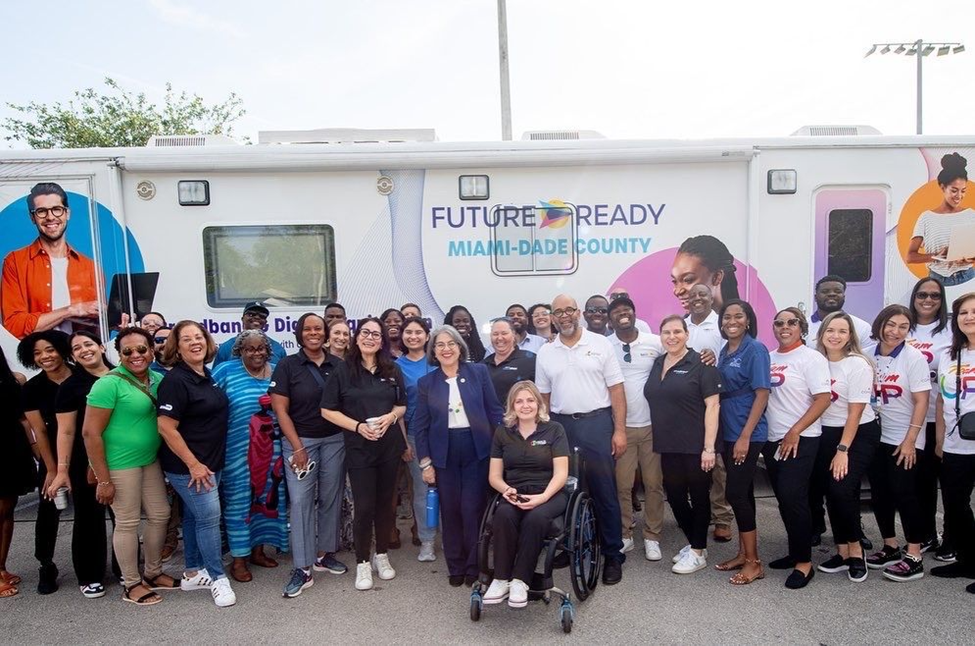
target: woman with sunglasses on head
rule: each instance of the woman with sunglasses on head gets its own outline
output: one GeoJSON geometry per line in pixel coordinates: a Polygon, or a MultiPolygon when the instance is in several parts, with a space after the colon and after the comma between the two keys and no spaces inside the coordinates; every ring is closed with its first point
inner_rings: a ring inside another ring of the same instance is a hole
{"type": "Polygon", "coordinates": [[[40,562],[38,593],[44,595],[57,591],[58,568],[53,561],[57,538],[60,513],[53,500],[47,496],[47,491],[57,472],[58,457],[57,444],[56,396],[59,388],[73,373],[73,366],[69,363],[71,356],[69,336],[60,330],[46,330],[29,334],[18,344],[17,353],[20,362],[25,368],[41,371],[26,382],[22,388],[24,414],[34,434],[38,458],[39,503],[35,527],[35,557],[40,562]]]}
{"type": "Polygon", "coordinates": [[[552,317],[550,305],[540,303],[531,306],[528,311],[528,333],[539,336],[547,341],[551,341],[556,336],[557,332],[552,317]]]}
{"type": "Polygon", "coordinates": [[[873,366],[861,350],[854,320],[841,310],[827,315],[822,321],[817,334],[817,350],[827,358],[832,382],[830,406],[822,417],[822,435],[812,478],[810,500],[822,502],[824,496],[837,549],[836,554],[818,566],[819,571],[827,573],[845,572],[852,582],[866,581],[868,570],[861,543],[860,496],[861,482],[873,459],[880,436],[880,429],[871,406],[874,386],[873,366]]]}
{"type": "Polygon", "coordinates": [[[867,565],[872,569],[883,569],[883,576],[893,581],[910,581],[923,577],[923,566],[920,545],[924,539],[916,477],[919,465],[924,459],[925,438],[923,425],[927,411],[931,382],[926,360],[920,352],[905,343],[913,322],[910,310],[900,304],[884,307],[873,322],[871,338],[879,342],[872,356],[875,367],[875,383],[874,392],[881,423],[881,436],[869,474],[874,514],[884,542],[882,549],[867,558],[867,565]],[[899,546],[895,526],[895,512],[899,513],[907,544],[906,554],[899,546]]]}
{"type": "Polygon", "coordinates": [[[733,510],[739,533],[739,551],[736,557],[715,566],[718,571],[740,570],[729,579],[732,584],[743,585],[765,577],[759,555],[754,490],[754,477],[759,456],[768,436],[768,426],[765,414],[770,388],[770,360],[768,350],[757,340],[758,324],[753,308],[745,301],[734,299],[723,304],[719,316],[721,335],[727,342],[720,351],[717,367],[720,373],[723,390],[720,397],[721,436],[725,443],[723,458],[726,469],[726,497],[733,510]]]}
{"type": "MultiPolygon", "coordinates": [[[[229,421],[225,464],[220,485],[224,523],[232,560],[230,574],[236,581],[244,583],[252,580],[247,561],[262,567],[276,567],[278,563],[264,553],[264,544],[272,545],[279,553],[288,551],[288,521],[283,505],[285,497],[284,476],[263,475],[260,488],[252,486],[252,475],[248,457],[251,447],[250,425],[252,416],[263,409],[258,400],[268,391],[274,367],[270,360],[273,353],[268,337],[260,329],[243,330],[237,337],[231,352],[232,360],[219,364],[213,371],[213,379],[227,395],[229,402],[229,421]]],[[[268,462],[273,465],[281,456],[280,441],[272,441],[268,462]]]]}
{"type": "MultiPolygon", "coordinates": [[[[975,380],[975,293],[970,292],[953,301],[951,319],[952,345],[940,358],[938,374],[939,393],[937,403],[937,432],[938,452],[942,458],[941,479],[945,510],[945,524],[957,550],[957,562],[933,568],[930,573],[935,577],[975,579],[975,516],[970,503],[975,483],[975,440],[971,439],[973,427],[971,416],[975,413],[975,399],[972,395],[972,385],[975,380]]],[[[967,592],[975,594],[975,583],[968,583],[967,592]]]]}
{"type": "Polygon", "coordinates": [[[221,543],[219,487],[225,463],[229,404],[227,396],[216,384],[206,364],[214,358],[217,348],[209,333],[196,322],[184,319],[176,324],[164,347],[163,362],[173,366],[160,383],[158,391],[158,428],[164,444],[160,452],[160,461],[167,478],[182,501],[185,566],[181,586],[183,590],[209,589],[217,607],[227,607],[236,604],[236,596],[223,569],[221,543]]]}
{"type": "Polygon", "coordinates": [[[138,605],[153,605],[163,600],[156,591],[179,588],[181,583],[162,571],[162,553],[170,512],[163,474],[158,458],[161,439],[158,431],[155,396],[163,377],[149,368],[153,359],[152,336],[142,328],[128,327],[122,329],[113,341],[122,363],[93,384],[89,393],[82,431],[87,455],[96,481],[96,498],[99,503],[111,506],[115,516],[113,547],[121,569],[124,588],[123,600],[138,605]],[[139,529],[143,511],[147,520],[143,536],[144,574],[139,571],[139,529]]]}
{"type": "Polygon", "coordinates": [[[273,372],[269,390],[274,411],[283,436],[282,446],[289,503],[290,527],[294,566],[283,593],[285,597],[295,597],[314,584],[312,570],[340,575],[349,569],[334,556],[339,549],[341,504],[345,481],[346,450],[342,430],[321,416],[321,400],[330,377],[343,362],[325,350],[327,331],[325,319],[310,311],[299,318],[295,327],[295,338],[299,351],[280,360],[273,372]]]}
{"type": "Polygon", "coordinates": [[[326,321],[326,346],[329,353],[340,361],[344,360],[349,348],[351,337],[351,330],[348,323],[345,319],[326,321]]]}
{"type": "Polygon", "coordinates": [[[927,359],[932,385],[924,431],[925,439],[924,458],[918,465],[917,479],[919,500],[925,539],[921,546],[922,553],[934,550],[936,561],[954,562],[955,552],[947,532],[943,533],[939,542],[936,521],[939,477],[941,460],[935,453],[937,447],[936,428],[937,375],[941,356],[950,348],[952,336],[944,286],[938,279],[922,278],[915,285],[912,291],[909,307],[915,321],[906,342],[921,352],[927,359]]]}
{"type": "Polygon", "coordinates": [[[811,545],[812,521],[809,503],[809,486],[821,435],[821,416],[830,405],[831,379],[827,359],[803,343],[808,331],[808,324],[802,311],[792,306],[777,312],[773,322],[773,330],[779,347],[770,353],[771,389],[766,415],[768,423],[768,440],[762,450],[765,465],[778,502],[779,511],[788,535],[789,554],[769,563],[771,569],[793,569],[784,585],[790,589],[804,588],[815,575],[811,560],[811,545]]]}
{"type": "Polygon", "coordinates": [[[486,355],[486,350],[483,344],[478,327],[472,315],[467,308],[461,305],[453,305],[445,316],[443,323],[456,329],[463,339],[468,349],[468,361],[477,363],[482,361],[486,355]]]}
{"type": "Polygon", "coordinates": [[[87,404],[86,398],[95,382],[115,367],[107,360],[99,338],[90,331],[84,330],[73,333],[69,340],[73,359],[78,368],[59,388],[56,399],[58,472],[45,493],[53,500],[61,487],[67,488],[72,495],[75,516],[72,531],[72,561],[82,594],[87,598],[100,598],[106,594],[103,582],[107,552],[107,539],[105,525],[106,507],[96,500],[96,484],[88,475],[88,461],[82,432],[87,404]]]}
{"type": "Polygon", "coordinates": [[[392,531],[395,526],[395,510],[390,503],[394,494],[399,466],[407,447],[405,433],[396,423],[406,413],[406,389],[401,371],[388,352],[389,340],[379,318],[360,319],[347,360],[338,366],[327,382],[321,402],[321,413],[328,421],[345,430],[346,465],[352,490],[354,506],[354,538],[357,566],[355,588],[366,591],[373,587],[373,568],[382,580],[393,579],[396,573],[389,561],[388,552],[392,531]],[[373,537],[375,541],[375,557],[369,559],[373,537]]]}
{"type": "Polygon", "coordinates": [[[34,438],[23,414],[21,389],[24,377],[12,371],[3,352],[0,347],[0,452],[3,461],[0,470],[0,599],[12,597],[19,593],[18,586],[22,578],[6,570],[7,560],[12,540],[14,525],[14,512],[19,496],[30,493],[36,486],[37,472],[31,449],[34,438]]]}

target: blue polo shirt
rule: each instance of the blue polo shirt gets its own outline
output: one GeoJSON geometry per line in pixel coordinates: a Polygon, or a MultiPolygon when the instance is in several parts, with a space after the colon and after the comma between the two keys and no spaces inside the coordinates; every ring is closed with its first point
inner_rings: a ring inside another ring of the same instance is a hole
{"type": "Polygon", "coordinates": [[[406,413],[404,417],[408,436],[413,436],[412,420],[417,408],[417,382],[423,376],[437,369],[437,366],[429,364],[425,356],[417,361],[413,361],[405,354],[397,358],[396,362],[400,368],[406,388],[406,413]]]}
{"type": "MultiPolygon", "coordinates": [[[[768,350],[762,343],[746,334],[738,348],[729,354],[727,344],[721,349],[717,366],[721,374],[724,389],[721,394],[720,423],[722,438],[727,442],[736,442],[750,414],[755,398],[755,389],[770,389],[770,359],[768,350]]],[[[765,442],[769,436],[766,417],[764,411],[750,438],[750,442],[765,442]]]]}

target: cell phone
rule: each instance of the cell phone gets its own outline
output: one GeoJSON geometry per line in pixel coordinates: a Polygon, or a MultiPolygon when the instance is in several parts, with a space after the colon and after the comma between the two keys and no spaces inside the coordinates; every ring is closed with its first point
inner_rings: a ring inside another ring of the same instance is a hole
{"type": "Polygon", "coordinates": [[[525,503],[529,501],[530,500],[526,497],[516,493],[515,497],[516,501],[521,503],[525,503]]]}

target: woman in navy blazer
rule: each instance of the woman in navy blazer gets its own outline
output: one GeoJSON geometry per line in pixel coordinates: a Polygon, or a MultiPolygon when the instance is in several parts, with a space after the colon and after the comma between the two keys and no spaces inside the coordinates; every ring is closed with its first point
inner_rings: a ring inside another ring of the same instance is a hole
{"type": "Polygon", "coordinates": [[[439,485],[444,553],[447,562],[450,585],[472,585],[478,576],[477,545],[480,520],[487,501],[489,455],[495,427],[501,423],[503,410],[498,400],[487,369],[484,365],[468,362],[469,350],[456,328],[446,325],[434,331],[428,350],[428,361],[440,367],[417,381],[417,407],[413,422],[416,432],[416,448],[424,481],[431,485],[439,485]]]}

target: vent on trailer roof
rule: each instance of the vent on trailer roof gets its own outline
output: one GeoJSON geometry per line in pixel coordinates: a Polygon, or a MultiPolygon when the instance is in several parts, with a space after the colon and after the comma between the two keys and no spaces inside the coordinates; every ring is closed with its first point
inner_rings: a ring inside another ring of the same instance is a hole
{"type": "Polygon", "coordinates": [[[259,131],[258,136],[258,144],[334,144],[379,143],[430,142],[437,141],[435,130],[422,128],[410,129],[373,129],[333,128],[327,129],[284,131],[259,131]]]}
{"type": "Polygon", "coordinates": [[[592,139],[604,139],[604,135],[592,130],[551,130],[549,131],[527,131],[522,135],[522,140],[535,141],[548,141],[569,140],[592,139]]]}
{"type": "Polygon", "coordinates": [[[873,127],[864,125],[821,125],[817,126],[805,126],[793,132],[791,136],[852,136],[881,135],[882,133],[877,129],[873,127]]]}
{"type": "Polygon", "coordinates": [[[145,147],[194,147],[224,145],[239,145],[237,141],[230,137],[225,135],[214,135],[178,135],[152,136],[147,143],[145,147]]]}

